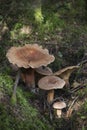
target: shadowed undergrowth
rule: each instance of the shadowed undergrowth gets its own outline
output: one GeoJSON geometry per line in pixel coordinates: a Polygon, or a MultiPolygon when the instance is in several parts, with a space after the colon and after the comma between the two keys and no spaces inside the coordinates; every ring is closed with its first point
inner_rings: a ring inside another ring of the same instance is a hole
{"type": "Polygon", "coordinates": [[[39,130],[48,130],[53,129],[49,124],[44,117],[42,117],[38,111],[39,110],[37,110],[30,105],[27,98],[26,99],[21,88],[18,88],[17,91],[17,104],[15,106],[13,105],[12,104],[10,100],[11,100],[12,91],[13,83],[12,79],[8,75],[4,74],[0,74],[0,114],[1,112],[0,117],[0,127],[1,129],[10,130],[23,130],[21,129],[27,130],[31,129],[32,130],[38,129],[39,130]]]}

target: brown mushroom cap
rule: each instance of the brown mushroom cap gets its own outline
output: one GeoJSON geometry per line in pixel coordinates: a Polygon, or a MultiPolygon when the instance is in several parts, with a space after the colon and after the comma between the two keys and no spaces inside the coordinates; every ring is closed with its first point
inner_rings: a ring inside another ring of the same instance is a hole
{"type": "Polygon", "coordinates": [[[6,55],[10,63],[11,63],[18,66],[19,67],[29,68],[29,67],[33,68],[37,68],[41,66],[46,66],[52,62],[53,62],[55,58],[54,57],[53,55],[50,55],[47,49],[43,49],[42,46],[38,46],[38,44],[32,44],[34,45],[28,44],[24,45],[26,46],[20,47],[11,47],[8,51],[6,55]]]}
{"type": "Polygon", "coordinates": [[[56,76],[47,76],[43,77],[43,78],[39,80],[38,84],[39,88],[40,88],[44,90],[58,89],[62,89],[64,87],[65,83],[66,82],[62,79],[56,76]]]}
{"type": "Polygon", "coordinates": [[[58,101],[54,103],[53,106],[54,109],[60,109],[60,110],[66,107],[66,103],[62,101],[58,101]]]}
{"type": "Polygon", "coordinates": [[[40,67],[35,69],[37,73],[44,75],[49,75],[53,74],[52,70],[48,67],[44,66],[42,66],[40,67]]]}
{"type": "Polygon", "coordinates": [[[78,66],[71,66],[64,68],[54,73],[54,75],[57,75],[58,76],[66,72],[66,71],[70,71],[68,72],[70,73],[76,69],[80,67],[78,66]]]}

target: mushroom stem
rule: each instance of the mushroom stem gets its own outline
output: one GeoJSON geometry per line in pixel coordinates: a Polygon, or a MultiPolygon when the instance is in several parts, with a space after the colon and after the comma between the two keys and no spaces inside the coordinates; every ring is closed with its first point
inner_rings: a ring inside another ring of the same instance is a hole
{"type": "Polygon", "coordinates": [[[61,119],[62,111],[63,110],[57,109],[56,113],[59,119],[60,117],[61,119]]]}
{"type": "Polygon", "coordinates": [[[26,82],[29,88],[30,87],[35,88],[35,76],[34,71],[35,73],[34,69],[30,68],[32,69],[30,69],[28,74],[26,74],[26,82]]]}
{"type": "Polygon", "coordinates": [[[34,69],[30,68],[26,69],[23,68],[22,73],[21,72],[22,79],[30,90],[33,91],[34,88],[35,90],[35,75],[34,71],[35,73],[34,69]]]}
{"type": "Polygon", "coordinates": [[[70,86],[69,79],[64,79],[64,80],[66,83],[66,87],[70,88],[70,86]]]}
{"type": "Polygon", "coordinates": [[[49,90],[47,97],[48,104],[49,103],[51,103],[53,101],[54,97],[54,90],[49,90]]]}
{"type": "Polygon", "coordinates": [[[65,74],[61,74],[60,76],[66,83],[66,87],[70,87],[69,79],[70,75],[70,73],[63,73],[65,74]]]}

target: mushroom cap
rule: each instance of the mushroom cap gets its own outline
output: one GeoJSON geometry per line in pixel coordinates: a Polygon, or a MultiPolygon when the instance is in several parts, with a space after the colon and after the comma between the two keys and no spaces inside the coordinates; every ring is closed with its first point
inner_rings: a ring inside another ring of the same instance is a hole
{"type": "Polygon", "coordinates": [[[66,107],[66,103],[62,101],[58,101],[54,103],[53,106],[54,109],[62,109],[66,107]]]}
{"type": "Polygon", "coordinates": [[[49,67],[43,66],[40,67],[35,69],[37,73],[44,75],[52,75],[54,73],[52,71],[49,67]]]}
{"type": "Polygon", "coordinates": [[[46,76],[42,78],[41,78],[38,83],[39,88],[45,90],[59,89],[62,89],[64,87],[65,83],[66,82],[62,79],[56,76],[46,76]]]}
{"type": "Polygon", "coordinates": [[[11,63],[18,66],[19,67],[29,68],[29,67],[33,68],[37,68],[41,66],[46,66],[52,62],[53,62],[55,58],[54,57],[53,55],[50,55],[47,49],[43,49],[41,45],[40,47],[38,44],[26,44],[25,46],[19,47],[11,47],[8,51],[6,55],[10,63],[11,63]]]}
{"type": "Polygon", "coordinates": [[[58,75],[57,76],[61,74],[66,72],[67,71],[71,72],[80,67],[78,66],[70,66],[65,68],[64,68],[54,73],[54,75],[58,75]]]}

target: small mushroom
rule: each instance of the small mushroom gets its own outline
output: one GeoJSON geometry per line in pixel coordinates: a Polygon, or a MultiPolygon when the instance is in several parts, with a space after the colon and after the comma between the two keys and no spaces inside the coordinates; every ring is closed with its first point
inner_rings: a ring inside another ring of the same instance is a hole
{"type": "Polygon", "coordinates": [[[62,80],[63,78],[66,83],[66,86],[69,86],[69,78],[72,72],[80,67],[78,66],[70,66],[65,68],[64,68],[54,73],[55,76],[58,76],[62,78],[62,80]]]}
{"type": "Polygon", "coordinates": [[[36,86],[37,85],[39,80],[45,76],[52,75],[53,75],[52,69],[46,66],[42,66],[40,67],[35,69],[36,82],[36,86]]]}
{"type": "Polygon", "coordinates": [[[66,107],[66,103],[62,101],[58,101],[53,104],[53,108],[56,109],[56,113],[59,119],[60,118],[61,118],[62,113],[62,109],[66,107]]]}
{"type": "Polygon", "coordinates": [[[49,67],[45,66],[41,66],[41,67],[35,69],[36,72],[42,75],[48,75],[46,76],[51,75],[53,74],[53,73],[51,69],[49,67]]]}
{"type": "Polygon", "coordinates": [[[62,79],[56,76],[46,76],[42,78],[41,78],[38,83],[38,87],[41,89],[46,90],[48,90],[47,99],[48,103],[51,103],[53,101],[54,97],[54,89],[62,89],[64,87],[65,83],[66,82],[62,79]]]}

